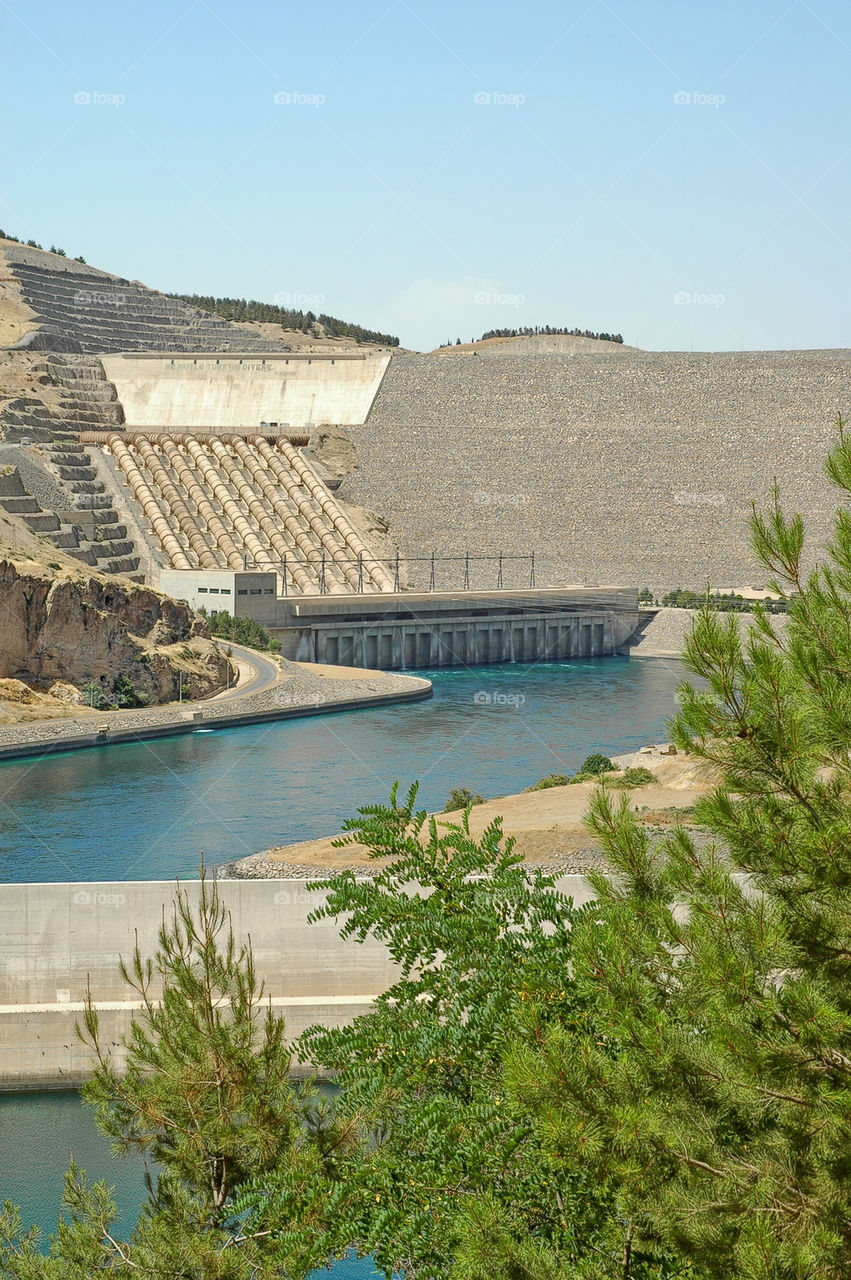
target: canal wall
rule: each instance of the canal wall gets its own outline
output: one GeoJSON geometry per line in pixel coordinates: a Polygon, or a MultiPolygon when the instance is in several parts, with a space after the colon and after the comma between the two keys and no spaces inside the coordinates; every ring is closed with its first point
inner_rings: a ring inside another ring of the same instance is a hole
{"type": "MultiPolygon", "coordinates": [[[[0,884],[0,1091],[76,1087],[91,1074],[92,1054],[76,1035],[75,1024],[80,1019],[88,984],[99,1012],[104,1041],[115,1049],[121,1061],[120,1042],[139,1006],[119,974],[119,957],[131,958],[137,938],[143,956],[153,954],[163,914],[171,912],[176,888],[173,881],[131,882],[0,884]]],[[[334,920],[309,925],[307,917],[323,900],[323,894],[308,889],[308,880],[218,880],[217,885],[239,941],[251,940],[258,975],[274,1005],[285,1017],[289,1040],[294,1040],[308,1025],[343,1026],[370,1008],[376,996],[390,986],[397,972],[385,948],[377,941],[342,941],[334,920]]],[[[591,898],[590,888],[582,876],[564,876],[558,884],[579,903],[591,898]]],[[[193,901],[198,900],[198,881],[184,885],[193,901]]]]}
{"type": "Polygon", "coordinates": [[[145,741],[191,733],[249,726],[286,719],[371,708],[432,697],[432,683],[423,677],[367,673],[373,677],[362,680],[322,680],[305,673],[290,679],[283,679],[256,693],[213,699],[206,702],[103,713],[108,719],[56,719],[15,724],[0,728],[0,761],[46,755],[66,751],[145,741]]]}

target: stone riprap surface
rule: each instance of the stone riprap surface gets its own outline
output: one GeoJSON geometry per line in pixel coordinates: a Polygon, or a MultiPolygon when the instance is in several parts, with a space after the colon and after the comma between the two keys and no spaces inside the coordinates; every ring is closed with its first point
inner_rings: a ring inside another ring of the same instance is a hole
{"type": "Polygon", "coordinates": [[[813,549],[824,542],[838,497],[823,474],[823,460],[833,439],[836,413],[851,411],[851,352],[844,350],[748,353],[655,353],[625,350],[616,355],[549,355],[393,356],[365,426],[349,429],[359,452],[360,469],[344,481],[341,495],[382,515],[407,556],[536,551],[539,585],[587,581],[649,586],[657,593],[676,587],[760,587],[764,575],[750,550],[747,522],[752,502],[763,503],[776,476],[788,505],[805,513],[813,549]]]}
{"type": "MultiPolygon", "coordinates": [[[[678,657],[682,655],[686,641],[692,630],[698,611],[678,608],[660,608],[653,619],[643,630],[637,642],[630,649],[630,657],[678,657]]],[[[743,636],[747,633],[753,616],[747,612],[723,614],[722,618],[734,617],[743,636]]],[[[772,625],[781,636],[787,624],[787,616],[782,614],[772,615],[772,625]]]]}

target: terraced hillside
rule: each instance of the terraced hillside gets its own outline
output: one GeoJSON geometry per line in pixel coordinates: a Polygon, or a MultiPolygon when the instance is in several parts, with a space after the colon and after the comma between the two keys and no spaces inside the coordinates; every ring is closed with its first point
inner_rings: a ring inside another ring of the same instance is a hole
{"type": "Polygon", "coordinates": [[[257,334],[143,286],[72,260],[5,240],[0,245],[6,269],[16,285],[23,304],[33,312],[33,328],[19,341],[24,347],[91,354],[136,350],[173,351],[257,351],[286,349],[282,341],[257,334]]]}
{"type": "Polygon", "coordinates": [[[540,583],[613,582],[654,588],[760,585],[745,526],[753,501],[763,502],[776,476],[790,505],[805,513],[815,549],[827,536],[835,497],[821,469],[837,412],[851,413],[851,352],[844,350],[747,353],[651,353],[623,347],[617,354],[533,355],[503,354],[497,349],[477,355],[393,356],[365,425],[349,429],[360,456],[360,470],[344,481],[343,496],[382,513],[406,555],[537,551],[540,583]]]}

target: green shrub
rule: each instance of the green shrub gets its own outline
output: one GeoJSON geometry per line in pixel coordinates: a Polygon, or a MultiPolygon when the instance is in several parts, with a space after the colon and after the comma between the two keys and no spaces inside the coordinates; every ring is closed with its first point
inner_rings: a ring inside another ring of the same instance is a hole
{"type": "Polygon", "coordinates": [[[768,613],[787,613],[792,601],[784,597],[769,598],[759,602],[744,597],[735,593],[711,593],[678,588],[663,595],[661,603],[663,607],[683,608],[693,610],[702,610],[707,603],[710,609],[725,612],[751,612],[757,603],[762,604],[768,613]]]}
{"type": "Polygon", "coordinates": [[[80,691],[86,699],[90,706],[96,709],[101,709],[104,705],[104,695],[101,685],[96,681],[92,680],[80,687],[80,691]]]}
{"type": "Polygon", "coordinates": [[[611,781],[611,785],[617,788],[631,789],[657,782],[655,775],[647,767],[640,766],[626,769],[621,777],[611,781]]]}
{"type": "Polygon", "coordinates": [[[272,640],[267,631],[254,620],[243,617],[232,617],[228,611],[212,611],[207,619],[212,635],[245,645],[258,650],[268,650],[277,651],[280,647],[279,642],[272,640]]]}
{"type": "Polygon", "coordinates": [[[551,788],[564,786],[570,783],[572,779],[566,775],[560,774],[553,774],[544,777],[534,784],[524,789],[527,792],[533,792],[551,788]]]}
{"type": "Polygon", "coordinates": [[[587,756],[580,768],[580,773],[593,774],[600,774],[610,771],[614,771],[616,767],[610,758],[599,753],[593,753],[587,756]]]}
{"type": "Polygon", "coordinates": [[[148,701],[148,696],[135,688],[135,687],[127,676],[121,674],[113,681],[113,697],[115,706],[122,708],[134,708],[146,705],[148,701]]]}
{"type": "Polygon", "coordinates": [[[569,779],[571,785],[585,782],[599,777],[599,774],[585,771],[579,771],[569,779]]]}
{"type": "Polygon", "coordinates": [[[452,788],[443,812],[452,812],[464,809],[480,804],[485,803],[485,799],[480,795],[472,792],[466,787],[452,788]]]}

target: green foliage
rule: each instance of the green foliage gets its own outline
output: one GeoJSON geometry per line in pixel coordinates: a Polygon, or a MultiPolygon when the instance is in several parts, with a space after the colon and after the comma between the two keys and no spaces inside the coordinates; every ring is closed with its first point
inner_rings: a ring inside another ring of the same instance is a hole
{"type": "Polygon", "coordinates": [[[851,445],[840,419],[838,439],[826,471],[843,493],[826,559],[818,571],[803,573],[804,520],[783,511],[776,487],[768,510],[753,514],[752,544],[777,589],[791,598],[788,627],[780,633],[765,608],[757,608],[748,634],[706,606],[687,644],[686,662],[703,687],[682,686],[675,743],[710,764],[722,781],[695,806],[695,818],[718,842],[697,846],[682,827],[654,845],[631,811],[629,799],[598,788],[588,823],[618,874],[614,881],[592,872],[601,910],[593,923],[577,921],[572,961],[578,997],[595,1004],[594,1034],[571,1025],[548,1030],[540,1047],[514,1046],[509,1071],[514,1096],[536,1114],[546,1141],[568,1161],[581,1149],[585,1166],[610,1184],[622,1216],[635,1222],[636,1239],[661,1239],[698,1275],[713,1280],[836,1280],[851,1274],[851,1169],[848,1158],[848,1116],[851,1111],[851,756],[851,445]]]}
{"type": "Polygon", "coordinates": [[[503,329],[495,329],[484,333],[480,341],[496,337],[507,337],[549,335],[563,335],[583,337],[592,339],[623,343],[623,338],[620,334],[551,326],[540,326],[503,329]]]}
{"type": "Polygon", "coordinates": [[[325,314],[315,315],[310,311],[305,312],[300,309],[291,309],[253,300],[197,295],[168,294],[168,296],[231,321],[243,322],[250,321],[280,324],[284,330],[298,330],[309,334],[315,332],[317,324],[321,325],[326,337],[348,337],[360,342],[394,347],[399,345],[399,337],[370,330],[325,314]]]}
{"type": "Polygon", "coordinates": [[[586,757],[581,766],[579,772],[586,774],[598,775],[607,772],[614,771],[616,767],[610,758],[599,753],[593,753],[586,757]]]}
{"type": "Polygon", "coordinates": [[[472,792],[466,787],[451,788],[449,797],[445,806],[443,812],[454,812],[485,803],[485,799],[481,795],[472,792]]]}
{"type": "MultiPolygon", "coordinates": [[[[599,1222],[607,1223],[606,1195],[581,1172],[559,1168],[535,1137],[522,1110],[507,1097],[502,1080],[502,1051],[507,1040],[519,1032],[534,1001],[536,1037],[556,1018],[562,1025],[585,1025],[588,1014],[576,1001],[568,975],[574,924],[582,916],[554,886],[553,879],[526,868],[495,820],[477,842],[470,836],[467,813],[457,824],[444,825],[415,809],[415,786],[402,804],[376,805],[361,810],[337,845],[358,844],[376,859],[390,859],[367,881],[347,870],[313,887],[327,891],[327,901],[311,918],[340,920],[342,939],[383,941],[400,975],[369,1013],[342,1029],[311,1028],[299,1042],[300,1055],[334,1073],[341,1090],[336,1106],[336,1125],[351,1138],[348,1149],[339,1148],[334,1167],[335,1187],[321,1207],[328,1256],[338,1256],[348,1245],[373,1254],[382,1273],[443,1280],[474,1231],[474,1223],[493,1205],[511,1242],[520,1247],[532,1236],[542,1247],[582,1255],[597,1238],[599,1222]]],[[[275,1184],[261,1179],[242,1201],[277,1231],[275,1184]]],[[[291,1202],[282,1194],[284,1217],[293,1217],[291,1202]]]]}
{"type": "Polygon", "coordinates": [[[81,686],[80,691],[85,697],[91,707],[98,709],[102,709],[106,704],[103,689],[99,682],[92,680],[81,686]]]}
{"type": "Polygon", "coordinates": [[[621,776],[609,780],[608,785],[617,789],[633,789],[657,782],[657,778],[647,767],[639,766],[627,768],[621,776]]]}
{"type": "Polygon", "coordinates": [[[112,692],[115,706],[122,708],[134,708],[146,705],[149,700],[147,695],[137,690],[128,677],[120,673],[113,682],[112,692]]]}
{"type": "MultiPolygon", "coordinates": [[[[115,1207],[111,1194],[102,1182],[90,1187],[73,1163],[66,1178],[63,1216],[44,1256],[39,1255],[37,1235],[22,1230],[19,1214],[9,1205],[0,1219],[0,1275],[15,1280],[71,1280],[103,1273],[157,1280],[253,1280],[280,1275],[303,1276],[313,1259],[269,1257],[269,1238],[255,1233],[248,1217],[234,1213],[234,1192],[239,1183],[275,1168],[312,1186],[319,1175],[304,1116],[316,1108],[311,1091],[296,1092],[288,1079],[292,1058],[285,1045],[283,1021],[266,1004],[249,947],[237,947],[227,912],[203,872],[197,905],[180,889],[171,916],[164,918],[155,957],[143,958],[138,947],[121,972],[140,1008],[124,1041],[126,1067],[120,1071],[101,1034],[98,1014],[89,995],[79,1033],[95,1054],[96,1070],[83,1092],[118,1154],[141,1152],[155,1161],[156,1179],[149,1175],[147,1200],[139,1222],[126,1242],[114,1238],[115,1207]]],[[[290,1237],[297,1245],[302,1227],[296,1222],[290,1237]]],[[[302,1231],[312,1246],[313,1232],[302,1231]]]]}
{"type": "MultiPolygon", "coordinates": [[[[735,593],[713,593],[677,588],[662,596],[662,606],[695,610],[701,610],[707,607],[718,612],[753,612],[758,603],[735,593]]],[[[791,601],[779,595],[776,599],[769,598],[759,603],[767,613],[788,613],[791,601]]]]}
{"type": "Polygon", "coordinates": [[[567,785],[572,781],[569,776],[561,774],[553,774],[544,777],[534,784],[524,789],[526,793],[533,792],[567,785]]]}
{"type": "Polygon", "coordinates": [[[207,619],[211,634],[261,651],[276,651],[280,649],[280,644],[272,639],[267,631],[254,620],[243,617],[232,617],[228,611],[212,611],[207,619]]]}
{"type": "Polygon", "coordinates": [[[647,586],[641,588],[638,596],[639,604],[652,604],[654,599],[653,592],[647,586]]]}

